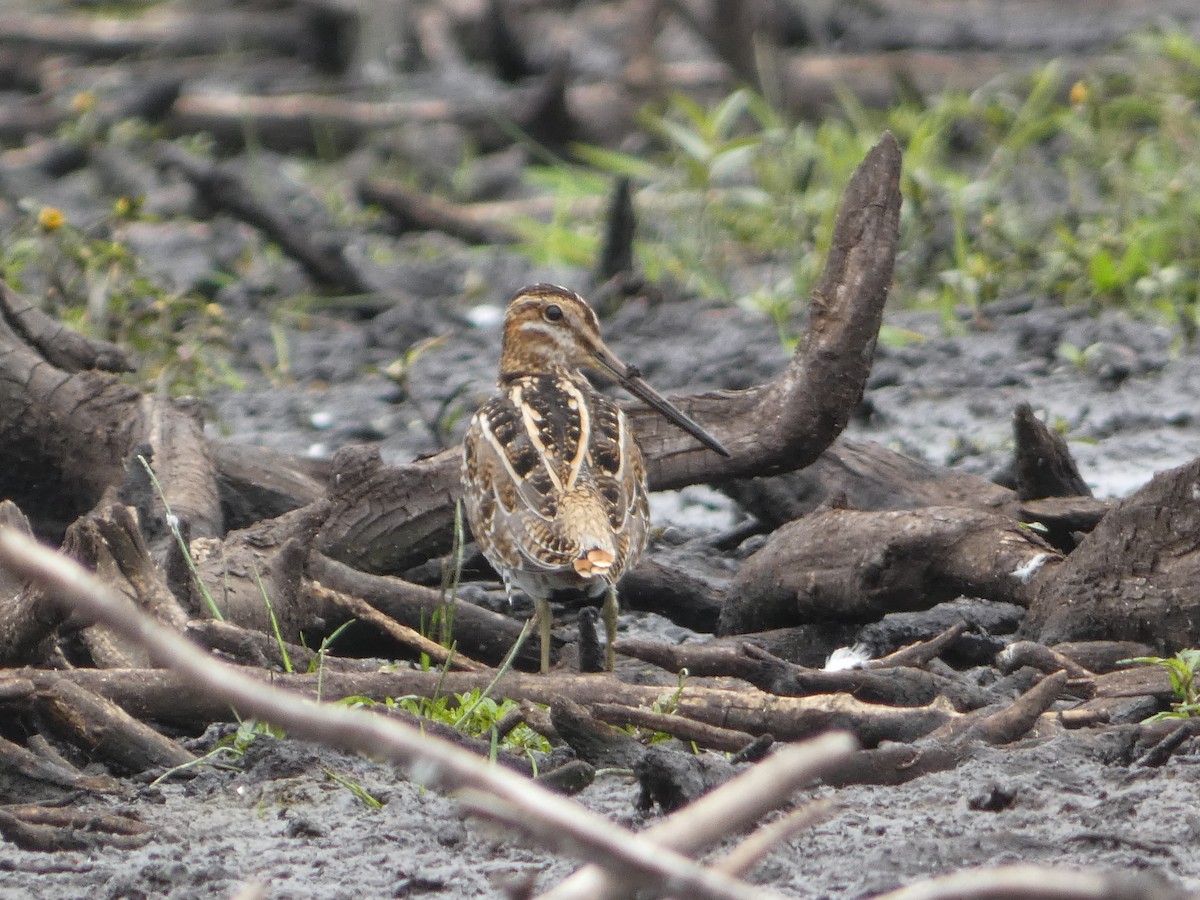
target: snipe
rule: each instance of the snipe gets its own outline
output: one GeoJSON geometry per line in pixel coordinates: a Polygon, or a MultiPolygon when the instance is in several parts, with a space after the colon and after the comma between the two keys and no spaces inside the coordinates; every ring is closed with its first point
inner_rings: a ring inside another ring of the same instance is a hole
{"type": "Polygon", "coordinates": [[[551,628],[550,597],[560,590],[576,590],[594,599],[604,593],[603,618],[607,632],[606,667],[612,670],[618,611],[616,584],[623,573],[636,564],[646,544],[649,516],[644,460],[624,413],[614,401],[598,393],[581,372],[584,367],[610,374],[630,392],[717,453],[729,457],[728,451],[712,436],[643,381],[637,371],[625,365],[603,344],[596,315],[580,295],[557,286],[541,284],[521,289],[506,308],[497,392],[473,417],[466,435],[462,476],[466,516],[476,542],[510,588],[515,584],[533,598],[540,632],[542,672],[548,670],[551,628]]]}

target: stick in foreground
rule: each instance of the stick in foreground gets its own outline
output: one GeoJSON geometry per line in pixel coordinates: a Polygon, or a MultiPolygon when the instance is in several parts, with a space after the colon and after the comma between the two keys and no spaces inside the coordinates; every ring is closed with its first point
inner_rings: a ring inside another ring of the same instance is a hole
{"type": "MultiPolygon", "coordinates": [[[[557,848],[607,868],[631,886],[657,886],[681,895],[718,900],[754,900],[772,895],[719,872],[704,868],[682,855],[638,838],[603,817],[497,766],[492,766],[461,748],[371,713],[314,703],[246,677],[145,616],[133,605],[74,562],[14,530],[0,528],[0,565],[40,586],[57,601],[87,613],[130,642],[145,648],[156,661],[191,677],[197,689],[219,697],[243,713],[284,728],[291,736],[388,759],[405,767],[413,781],[444,790],[470,789],[496,798],[502,806],[520,811],[535,835],[556,837],[557,848]]],[[[842,751],[850,752],[850,738],[842,751]]]]}

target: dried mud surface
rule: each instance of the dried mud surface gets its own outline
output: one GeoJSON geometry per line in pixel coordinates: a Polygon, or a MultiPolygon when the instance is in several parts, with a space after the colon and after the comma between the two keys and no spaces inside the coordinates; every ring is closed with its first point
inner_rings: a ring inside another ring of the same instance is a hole
{"type": "MultiPolygon", "coordinates": [[[[250,882],[277,898],[501,897],[556,884],[575,864],[531,847],[518,837],[463,818],[450,798],[417,788],[384,765],[290,740],[259,737],[241,759],[156,785],[126,779],[117,795],[85,802],[139,817],[156,828],[145,847],[41,854],[0,843],[0,898],[228,898],[250,882]],[[383,803],[377,810],[363,803],[329,774],[354,780],[383,803]]],[[[1069,732],[979,752],[968,764],[900,786],[816,787],[795,797],[835,796],[834,815],[772,854],[753,879],[795,898],[860,898],[935,874],[1020,861],[1153,872],[1200,895],[1200,742],[1191,741],[1162,768],[1139,768],[1132,731],[1116,726],[1093,734],[1069,732]]],[[[1200,356],[1154,323],[1055,308],[1032,299],[985,309],[987,328],[966,319],[951,337],[933,316],[893,312],[887,321],[923,336],[899,346],[880,346],[866,398],[847,435],[886,444],[911,455],[991,476],[1005,469],[1011,450],[1010,413],[1020,400],[1064,423],[1083,476],[1100,496],[1124,496],[1158,472],[1194,458],[1200,446],[1200,356]],[[1062,346],[1089,348],[1079,364],[1064,359],[1062,346]]],[[[504,249],[468,249],[434,235],[400,239],[400,261],[377,275],[405,283],[409,300],[371,318],[320,313],[283,332],[290,353],[288,378],[268,377],[278,350],[266,312],[268,295],[287,296],[306,284],[289,262],[221,291],[244,389],[207,396],[210,436],[323,457],[346,445],[376,441],[389,463],[407,460],[460,438],[466,412],[489,392],[498,352],[498,311],[514,288],[543,279],[585,288],[586,272],[541,268],[504,249]],[[443,339],[418,357],[402,385],[377,373],[428,336],[443,339]]],[[[757,312],[695,298],[664,302],[630,301],[604,324],[614,350],[664,392],[744,387],[770,378],[787,360],[772,322],[757,312]]],[[[167,221],[131,229],[126,237],[169,284],[185,286],[255,246],[242,228],[220,220],[182,225],[167,221]]],[[[654,497],[655,521],[674,525],[648,556],[727,528],[743,518],[731,501],[704,487],[654,497]]],[[[62,207],[73,221],[100,217],[108,207],[94,171],[86,168],[56,179],[28,170],[6,171],[6,192],[62,207]]],[[[579,801],[634,829],[654,819],[637,811],[637,784],[611,774],[582,792],[579,801]]],[[[627,613],[621,629],[676,639],[682,631],[664,620],[627,613]]],[[[254,164],[284,168],[287,161],[264,150],[254,164]]],[[[215,726],[192,746],[206,750],[222,731],[215,726]]]]}

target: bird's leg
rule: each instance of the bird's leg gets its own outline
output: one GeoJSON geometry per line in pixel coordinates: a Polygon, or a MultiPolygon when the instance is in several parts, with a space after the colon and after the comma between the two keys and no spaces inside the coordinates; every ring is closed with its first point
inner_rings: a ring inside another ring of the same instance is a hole
{"type": "Polygon", "coordinates": [[[550,666],[550,653],[552,622],[552,615],[549,599],[534,597],[535,615],[539,624],[540,642],[540,669],[541,673],[548,673],[550,666]]]}
{"type": "Polygon", "coordinates": [[[615,664],[615,651],[614,646],[618,626],[619,604],[615,585],[609,585],[602,608],[602,616],[607,635],[605,655],[605,667],[607,671],[613,671],[615,664]]]}

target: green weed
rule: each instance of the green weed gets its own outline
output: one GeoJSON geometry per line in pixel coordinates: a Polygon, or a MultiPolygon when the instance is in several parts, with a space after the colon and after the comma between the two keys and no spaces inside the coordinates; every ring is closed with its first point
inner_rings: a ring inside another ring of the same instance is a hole
{"type": "Polygon", "coordinates": [[[1185,649],[1176,653],[1174,657],[1165,658],[1155,657],[1140,657],[1121,660],[1122,663],[1135,664],[1151,664],[1161,666],[1167,671],[1177,699],[1171,704],[1171,709],[1155,714],[1144,721],[1149,722],[1171,719],[1185,719],[1200,715],[1200,686],[1197,682],[1197,669],[1200,665],[1200,649],[1185,649]]]}
{"type": "Polygon", "coordinates": [[[549,223],[524,222],[525,251],[541,262],[590,266],[600,243],[594,213],[570,217],[571,202],[585,196],[601,202],[613,176],[629,176],[637,188],[635,203],[644,210],[635,246],[637,261],[651,280],[671,280],[688,290],[760,308],[774,319],[785,343],[793,339],[793,318],[820,271],[841,192],[853,168],[885,128],[895,133],[905,150],[900,250],[892,295],[896,305],[940,311],[946,328],[958,327],[958,311],[1004,297],[1033,296],[1059,303],[1121,308],[1171,321],[1188,341],[1200,328],[1200,155],[1200,43],[1180,31],[1142,33],[1126,43],[1127,63],[1097,63],[1091,75],[1068,86],[1061,66],[1052,62],[1030,77],[1002,79],[971,94],[949,91],[929,102],[911,96],[888,110],[867,110],[849,93],[841,95],[845,116],[813,124],[788,122],[762,99],[742,89],[709,108],[681,96],[642,114],[642,127],[658,142],[655,151],[634,155],[592,147],[573,147],[578,164],[559,163],[531,174],[530,180],[556,193],[563,211],[549,223]]]}
{"type": "Polygon", "coordinates": [[[227,350],[227,325],[222,307],[195,293],[173,293],[162,289],[146,271],[142,262],[119,237],[123,223],[140,216],[138,200],[121,197],[108,217],[87,225],[71,222],[55,207],[45,207],[30,213],[0,239],[0,273],[14,288],[34,296],[46,312],[87,335],[112,341],[132,350],[139,366],[136,377],[141,384],[164,387],[175,394],[198,393],[211,386],[240,386],[241,382],[233,371],[227,350]]]}

